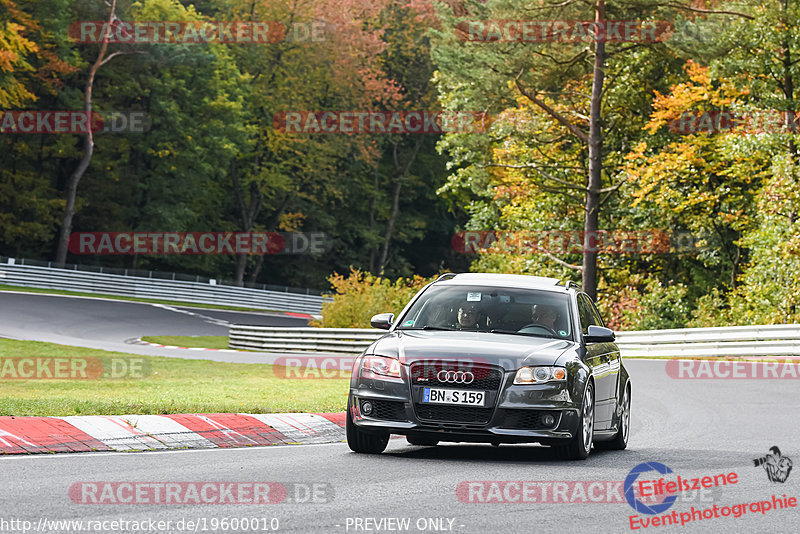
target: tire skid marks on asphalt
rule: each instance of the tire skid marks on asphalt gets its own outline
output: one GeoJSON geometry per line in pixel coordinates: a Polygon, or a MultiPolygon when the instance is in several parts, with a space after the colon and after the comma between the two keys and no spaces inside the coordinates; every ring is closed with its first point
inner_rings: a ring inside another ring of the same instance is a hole
{"type": "Polygon", "coordinates": [[[308,413],[287,413],[283,414],[247,414],[270,426],[288,437],[293,443],[326,443],[332,440],[341,440],[342,436],[341,427],[322,416],[308,413]]]}
{"type": "Polygon", "coordinates": [[[198,313],[163,304],[154,304],[152,306],[164,309],[164,310],[196,317],[211,324],[226,327],[230,327],[231,323],[227,321],[198,313]]]}

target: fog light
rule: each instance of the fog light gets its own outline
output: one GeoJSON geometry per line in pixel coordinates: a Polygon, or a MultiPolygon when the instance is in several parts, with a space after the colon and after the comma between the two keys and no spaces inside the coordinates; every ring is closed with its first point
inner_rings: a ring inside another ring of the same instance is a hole
{"type": "Polygon", "coordinates": [[[544,425],[549,427],[554,425],[555,421],[555,417],[550,414],[546,414],[548,415],[544,415],[543,420],[544,425]]]}
{"type": "Polygon", "coordinates": [[[361,410],[363,414],[368,416],[369,414],[370,416],[373,411],[373,407],[372,403],[368,401],[365,401],[361,403],[361,410]]]}

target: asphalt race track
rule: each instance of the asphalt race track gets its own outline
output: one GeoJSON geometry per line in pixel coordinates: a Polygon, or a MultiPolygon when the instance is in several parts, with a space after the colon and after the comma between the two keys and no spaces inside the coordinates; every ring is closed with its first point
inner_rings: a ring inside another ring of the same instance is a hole
{"type": "MultiPolygon", "coordinates": [[[[663,515],[709,509],[771,500],[773,495],[800,498],[800,467],[796,466],[784,483],[770,482],[764,469],[752,463],[775,445],[796,464],[800,461],[800,431],[797,421],[800,393],[796,379],[675,380],[667,375],[664,361],[626,360],[633,382],[631,437],[627,451],[597,452],[581,463],[556,461],[546,447],[449,444],[431,448],[409,446],[404,439],[391,440],[387,452],[379,456],[357,455],[341,444],[133,453],[101,453],[0,457],[0,532],[15,532],[9,520],[29,520],[35,528],[41,520],[172,521],[168,529],[149,532],[188,532],[185,521],[198,521],[198,532],[244,532],[211,524],[224,518],[259,518],[257,532],[272,532],[277,517],[278,532],[529,532],[533,533],[656,532],[800,533],[799,508],[772,510],[691,521],[682,526],[653,526],[631,530],[630,516],[656,517],[637,513],[623,498],[621,485],[632,469],[643,462],[659,462],[684,479],[736,473],[736,483],[704,491],[687,491],[663,515]],[[277,504],[82,504],[69,489],[80,482],[136,482],[140,483],[279,482],[289,491],[277,504]],[[520,491],[493,492],[457,493],[468,481],[535,481],[551,488],[562,483],[598,481],[608,491],[581,496],[570,490],[555,502],[479,502],[494,494],[494,500],[522,499],[520,491]],[[409,521],[407,529],[392,518],[409,521]]],[[[221,335],[225,327],[191,315],[151,306],[103,301],[91,303],[50,297],[13,295],[0,293],[0,335],[49,341],[72,340],[71,344],[124,345],[124,338],[150,334],[188,334],[221,335]]],[[[227,312],[202,312],[211,318],[231,320],[227,312]]],[[[106,523],[103,532],[123,532],[106,523]]],[[[75,525],[61,532],[78,532],[75,525]]]]}
{"type": "MultiPolygon", "coordinates": [[[[430,448],[411,447],[402,439],[392,440],[386,453],[377,457],[352,454],[345,444],[136,453],[101,453],[47,456],[7,457],[1,459],[3,515],[37,521],[42,517],[49,519],[197,520],[201,518],[248,517],[278,518],[281,532],[369,532],[355,529],[355,518],[412,518],[409,531],[418,533],[415,524],[420,518],[453,518],[453,532],[630,532],[629,517],[635,511],[626,503],[461,503],[455,489],[463,481],[623,481],[632,468],[642,462],[659,461],[684,478],[736,472],[739,482],[701,494],[695,492],[672,506],[679,513],[694,508],[719,507],[771,499],[772,495],[800,496],[800,473],[791,473],[785,483],[770,482],[762,468],[754,467],[752,459],[764,455],[772,445],[780,446],[784,455],[799,460],[800,431],[794,411],[800,402],[800,392],[793,381],[679,381],[668,378],[660,361],[628,361],[634,382],[632,432],[629,449],[621,452],[594,452],[587,461],[571,463],[553,460],[546,448],[533,446],[482,446],[453,444],[430,448]],[[71,484],[83,481],[194,482],[223,481],[278,482],[306,487],[323,483],[327,489],[318,503],[184,505],[112,504],[74,504],[68,494],[71,484]]],[[[650,527],[647,532],[800,532],[800,516],[796,508],[697,521],[681,527],[650,527]]]]}
{"type": "Polygon", "coordinates": [[[130,340],[149,335],[214,336],[228,336],[228,324],[247,324],[267,326],[299,327],[308,325],[306,319],[279,314],[240,312],[195,308],[186,308],[119,300],[28,293],[0,292],[0,337],[50,342],[62,344],[156,356],[175,356],[187,358],[246,363],[266,362],[264,355],[245,353],[224,353],[209,351],[191,351],[129,344],[130,340]]]}

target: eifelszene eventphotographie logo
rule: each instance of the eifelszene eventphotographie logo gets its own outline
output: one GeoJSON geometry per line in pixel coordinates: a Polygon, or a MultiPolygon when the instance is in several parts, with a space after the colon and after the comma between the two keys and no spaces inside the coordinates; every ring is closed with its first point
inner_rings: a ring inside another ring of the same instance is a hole
{"type": "Polygon", "coordinates": [[[755,467],[763,467],[767,474],[768,479],[772,482],[778,482],[782,483],[786,481],[791,471],[793,465],[790,457],[782,456],[780,450],[776,445],[769,449],[769,453],[764,456],[753,460],[755,467]]]}

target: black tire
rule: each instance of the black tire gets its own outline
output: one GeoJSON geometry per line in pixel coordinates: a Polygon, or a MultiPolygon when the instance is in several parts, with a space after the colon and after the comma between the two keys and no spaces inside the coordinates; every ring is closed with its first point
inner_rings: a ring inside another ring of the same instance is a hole
{"type": "Polygon", "coordinates": [[[372,434],[360,430],[354,423],[348,409],[346,419],[346,435],[348,446],[353,452],[367,454],[379,454],[383,452],[388,445],[389,435],[372,434]]]}
{"type": "Polygon", "coordinates": [[[572,460],[584,460],[588,457],[591,450],[594,425],[595,404],[593,383],[590,381],[584,394],[583,405],[580,414],[580,419],[577,433],[566,445],[554,447],[555,454],[559,459],[572,460]]]}
{"type": "Polygon", "coordinates": [[[419,436],[407,436],[406,439],[409,444],[416,446],[436,446],[439,442],[438,440],[431,438],[419,436]]]}
{"type": "Polygon", "coordinates": [[[604,450],[623,450],[627,447],[630,430],[630,408],[631,404],[630,385],[627,384],[623,395],[622,406],[622,412],[620,415],[620,427],[612,440],[595,443],[595,447],[604,450]]]}

